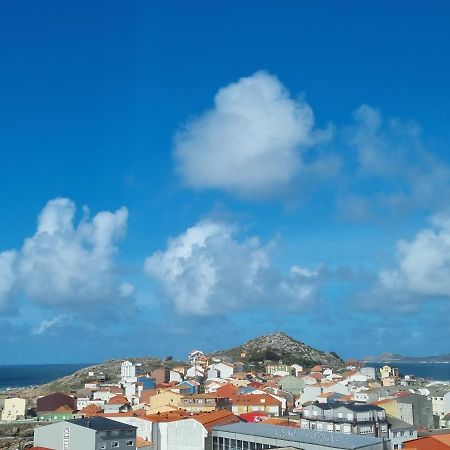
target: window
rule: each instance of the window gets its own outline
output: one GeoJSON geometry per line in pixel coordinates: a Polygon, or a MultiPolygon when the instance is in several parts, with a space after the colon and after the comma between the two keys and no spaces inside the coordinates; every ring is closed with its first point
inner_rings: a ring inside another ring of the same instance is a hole
{"type": "Polygon", "coordinates": [[[119,447],[119,442],[115,441],[114,440],[111,444],[111,448],[115,448],[119,447]]]}
{"type": "Polygon", "coordinates": [[[126,432],[128,434],[133,434],[133,429],[127,429],[126,432]]]}
{"type": "Polygon", "coordinates": [[[410,436],[413,436],[414,435],[414,431],[412,430],[410,430],[409,433],[410,436]]]}
{"type": "Polygon", "coordinates": [[[104,450],[102,449],[106,449],[106,444],[104,443],[102,444],[100,444],[99,449],[104,450]]]}
{"type": "Polygon", "coordinates": [[[133,440],[130,440],[126,442],[126,445],[130,447],[132,447],[134,444],[133,440]]]}

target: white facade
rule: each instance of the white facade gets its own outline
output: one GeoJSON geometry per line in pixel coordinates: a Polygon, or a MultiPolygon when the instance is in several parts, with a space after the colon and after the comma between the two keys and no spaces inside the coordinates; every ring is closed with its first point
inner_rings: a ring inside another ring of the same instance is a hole
{"type": "Polygon", "coordinates": [[[174,382],[179,382],[183,381],[183,379],[182,374],[177,371],[171,370],[170,369],[169,381],[171,382],[176,381],[174,382]]]}
{"type": "Polygon", "coordinates": [[[206,375],[207,380],[216,379],[220,379],[219,372],[218,370],[211,368],[209,368],[207,372],[207,377],[206,375]]]}
{"type": "Polygon", "coordinates": [[[234,372],[234,368],[232,365],[221,362],[220,362],[210,365],[209,368],[218,371],[218,376],[216,377],[210,377],[213,378],[222,378],[220,379],[228,378],[232,376],[234,372]]]}
{"type": "Polygon", "coordinates": [[[194,350],[190,352],[188,356],[189,356],[189,361],[191,364],[195,364],[199,361],[198,360],[204,357],[204,353],[202,351],[198,350],[194,350]]]}
{"type": "Polygon", "coordinates": [[[112,419],[116,421],[136,427],[137,427],[136,435],[139,437],[148,441],[151,441],[152,437],[152,427],[153,423],[149,420],[143,419],[136,417],[122,417],[114,416],[112,419]]]}
{"type": "Polygon", "coordinates": [[[204,375],[204,369],[200,366],[191,366],[186,372],[186,376],[187,378],[191,378],[198,377],[198,376],[203,377],[204,375]]]}
{"type": "Polygon", "coordinates": [[[26,399],[18,398],[11,398],[5,399],[3,411],[1,417],[1,421],[14,421],[20,418],[25,418],[27,409],[27,403],[26,399]]]}
{"type": "Polygon", "coordinates": [[[124,383],[136,383],[137,381],[136,372],[136,368],[134,364],[129,361],[124,361],[121,366],[121,381],[124,383]]]}
{"type": "Polygon", "coordinates": [[[105,390],[101,390],[103,391],[98,391],[94,392],[94,400],[100,400],[106,402],[107,402],[113,397],[117,395],[115,394],[105,390]]]}
{"type": "Polygon", "coordinates": [[[89,400],[91,400],[87,397],[79,397],[81,398],[77,398],[77,410],[79,411],[86,407],[89,403],[89,400]]]}
{"type": "Polygon", "coordinates": [[[136,384],[134,383],[128,383],[124,385],[125,392],[125,396],[131,404],[133,404],[133,400],[137,395],[136,384]]]}
{"type": "Polygon", "coordinates": [[[153,424],[152,441],[155,450],[205,450],[205,439],[207,436],[207,431],[200,423],[193,419],[188,419],[171,422],[159,422],[153,424]]]}

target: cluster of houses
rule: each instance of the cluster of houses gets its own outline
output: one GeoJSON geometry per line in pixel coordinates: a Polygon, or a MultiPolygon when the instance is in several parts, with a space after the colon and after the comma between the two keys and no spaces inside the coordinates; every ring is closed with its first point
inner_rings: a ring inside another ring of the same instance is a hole
{"type": "MultiPolygon", "coordinates": [[[[326,367],[316,366],[306,370],[299,365],[267,364],[264,373],[248,372],[243,363],[226,358],[209,358],[197,350],[189,353],[189,366],[161,367],[149,373],[137,374],[137,366],[127,360],[122,363],[120,383],[112,384],[101,381],[92,381],[76,392],[59,392],[38,398],[35,407],[36,421],[47,425],[36,428],[34,442],[40,448],[59,450],[133,448],[157,450],[244,450],[269,448],[354,449],[391,450],[403,448],[420,448],[427,439],[447,439],[450,447],[450,385],[442,382],[426,382],[410,376],[400,376],[396,368],[385,366],[378,370],[353,363],[338,372],[326,367]],[[84,442],[83,446],[77,448],[77,442],[84,442]],[[330,446],[330,435],[334,446],[330,446]]],[[[27,401],[12,397],[4,400],[1,418],[6,422],[27,417],[27,401]]]]}

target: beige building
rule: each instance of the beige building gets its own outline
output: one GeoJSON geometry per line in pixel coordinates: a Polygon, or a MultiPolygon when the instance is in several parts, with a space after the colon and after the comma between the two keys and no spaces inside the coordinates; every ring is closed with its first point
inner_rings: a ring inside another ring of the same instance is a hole
{"type": "Polygon", "coordinates": [[[27,403],[26,399],[16,398],[8,398],[10,399],[5,399],[3,413],[2,411],[1,420],[4,421],[13,421],[25,418],[27,409],[27,403]]]}
{"type": "Polygon", "coordinates": [[[168,390],[166,391],[162,391],[154,395],[149,397],[145,404],[144,408],[147,414],[154,414],[171,411],[177,409],[178,409],[180,400],[183,398],[183,395],[168,390]]]}
{"type": "Polygon", "coordinates": [[[211,411],[226,409],[231,410],[231,403],[229,399],[223,397],[219,397],[213,394],[196,394],[192,395],[186,396],[180,400],[179,407],[180,408],[187,411],[192,413],[207,412],[213,412],[211,411]]]}

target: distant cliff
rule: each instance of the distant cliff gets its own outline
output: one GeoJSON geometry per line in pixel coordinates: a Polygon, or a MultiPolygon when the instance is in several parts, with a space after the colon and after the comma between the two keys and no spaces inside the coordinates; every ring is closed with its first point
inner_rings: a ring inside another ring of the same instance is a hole
{"type": "Polygon", "coordinates": [[[439,355],[433,356],[404,356],[399,354],[391,353],[383,353],[376,356],[366,356],[363,361],[370,362],[390,362],[429,363],[450,363],[450,353],[446,354],[439,355]]]}

